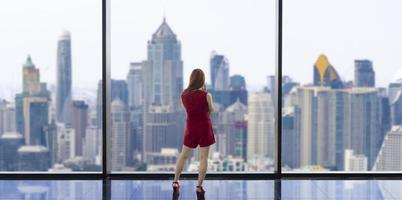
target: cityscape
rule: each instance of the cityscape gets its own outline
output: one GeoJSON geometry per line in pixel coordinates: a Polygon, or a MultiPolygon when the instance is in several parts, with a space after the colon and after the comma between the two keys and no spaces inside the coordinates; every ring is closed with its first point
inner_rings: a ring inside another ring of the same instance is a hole
{"type": "MultiPolygon", "coordinates": [[[[366,59],[354,59],[354,80],[342,80],[327,56],[323,54],[305,70],[311,70],[313,77],[311,83],[300,83],[288,76],[282,76],[282,167],[286,171],[402,171],[402,79],[390,80],[388,88],[376,87],[376,73],[373,61],[366,59]]],[[[102,146],[102,80],[99,81],[96,98],[91,101],[73,99],[71,85],[73,68],[71,63],[71,33],[63,30],[57,42],[57,60],[56,89],[51,92],[47,84],[40,81],[40,72],[29,54],[22,67],[22,90],[12,99],[0,100],[0,171],[100,171],[102,146]]],[[[174,171],[177,156],[181,149],[185,123],[185,114],[180,102],[180,95],[185,87],[184,82],[181,42],[164,17],[161,24],[151,36],[146,48],[147,59],[128,63],[126,79],[111,79],[111,111],[108,115],[112,120],[111,157],[113,171],[174,171]]],[[[209,171],[261,172],[274,170],[275,140],[275,93],[275,75],[260,74],[268,79],[258,91],[248,91],[245,76],[230,71],[229,58],[224,53],[211,50],[209,64],[211,80],[207,80],[207,89],[213,96],[216,112],[211,115],[217,143],[212,146],[209,159],[209,171]]],[[[198,171],[197,153],[195,151],[183,171],[198,171]]]]}

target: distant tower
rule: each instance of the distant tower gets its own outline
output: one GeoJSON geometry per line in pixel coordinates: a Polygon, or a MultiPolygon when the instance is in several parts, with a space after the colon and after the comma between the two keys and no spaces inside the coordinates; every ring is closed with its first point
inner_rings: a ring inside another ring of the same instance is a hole
{"type": "Polygon", "coordinates": [[[148,43],[148,59],[143,64],[144,96],[144,102],[146,107],[151,104],[158,105],[169,105],[177,108],[179,105],[179,101],[180,95],[183,89],[183,63],[181,59],[181,43],[177,39],[176,35],[164,19],[162,23],[152,36],[152,39],[148,43]]]}
{"type": "Polygon", "coordinates": [[[273,159],[275,149],[274,128],[274,113],[272,101],[270,94],[266,92],[258,92],[250,95],[248,101],[248,118],[247,131],[248,135],[247,140],[248,143],[247,148],[247,160],[265,158],[269,157],[273,159]]]}
{"type": "Polygon", "coordinates": [[[216,90],[229,90],[229,63],[227,58],[223,55],[216,54],[216,52],[212,52],[210,60],[211,77],[211,81],[213,89],[216,90]]]}
{"type": "Polygon", "coordinates": [[[88,105],[83,101],[73,101],[72,104],[72,126],[75,130],[76,135],[75,139],[76,149],[75,151],[77,156],[82,156],[83,154],[83,142],[85,138],[86,130],[88,123],[88,105]]]}
{"type": "Polygon", "coordinates": [[[57,55],[57,82],[56,105],[56,118],[57,122],[70,123],[71,117],[71,99],[72,73],[71,50],[71,39],[70,32],[64,30],[58,40],[57,55]]]}
{"type": "Polygon", "coordinates": [[[126,80],[113,80],[112,78],[111,83],[111,101],[112,101],[118,98],[119,99],[127,106],[128,104],[128,89],[126,80]]]}
{"type": "Polygon", "coordinates": [[[120,170],[127,165],[128,158],[132,158],[129,156],[130,148],[130,138],[129,140],[130,129],[129,125],[130,125],[129,113],[126,105],[118,98],[113,100],[111,105],[112,127],[111,147],[112,149],[111,153],[112,165],[112,170],[120,170]]]}
{"type": "Polygon", "coordinates": [[[354,85],[357,87],[375,87],[375,73],[373,69],[373,65],[371,61],[369,60],[355,60],[355,80],[354,85]]]}
{"type": "Polygon", "coordinates": [[[234,75],[230,76],[230,89],[233,90],[246,90],[246,82],[244,76],[240,75],[234,75]]]}
{"type": "Polygon", "coordinates": [[[325,55],[321,54],[314,65],[314,85],[317,86],[327,86],[333,88],[333,89],[338,88],[342,88],[343,84],[338,74],[333,66],[329,63],[328,59],[325,55]]]}
{"type": "Polygon", "coordinates": [[[131,63],[129,73],[127,74],[127,78],[128,98],[128,105],[130,109],[139,107],[142,105],[143,97],[143,88],[142,67],[142,63],[131,63]]]}
{"type": "Polygon", "coordinates": [[[402,126],[393,126],[392,128],[387,134],[375,161],[375,163],[372,170],[375,171],[401,171],[402,169],[402,147],[401,149],[402,141],[402,126]]]}

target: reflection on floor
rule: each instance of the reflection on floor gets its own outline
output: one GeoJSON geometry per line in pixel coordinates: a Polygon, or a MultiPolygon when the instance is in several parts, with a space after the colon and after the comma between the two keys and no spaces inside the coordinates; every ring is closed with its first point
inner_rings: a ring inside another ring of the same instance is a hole
{"type": "MultiPolygon", "coordinates": [[[[206,190],[205,199],[208,200],[225,200],[232,199],[230,200],[242,199],[274,199],[274,192],[273,194],[274,185],[274,181],[234,181],[230,180],[220,181],[210,181],[206,180],[204,184],[204,189],[206,190]]],[[[171,181],[112,181],[112,200],[133,199],[143,199],[150,200],[152,199],[163,200],[167,199],[172,200],[173,194],[172,195],[171,181]]],[[[192,200],[196,199],[195,189],[196,187],[196,181],[189,181],[180,181],[180,186],[181,184],[179,199],[192,200]]]]}
{"type": "MultiPolygon", "coordinates": [[[[281,199],[303,199],[307,200],[314,199],[344,199],[355,200],[402,199],[402,181],[398,180],[350,180],[346,181],[340,180],[282,180],[281,199]]],[[[0,200],[59,200],[98,200],[102,199],[102,181],[0,181],[0,200]]],[[[242,200],[251,199],[265,200],[274,199],[274,181],[244,181],[222,180],[207,180],[204,185],[206,192],[206,200],[225,200],[229,199],[234,200],[238,199],[242,200]]],[[[116,180],[111,182],[112,196],[113,200],[139,199],[150,200],[157,200],[172,199],[171,181],[124,181],[116,180]]],[[[180,182],[181,186],[181,192],[178,199],[188,200],[195,200],[195,191],[196,181],[188,180],[180,182]]]]}
{"type": "Polygon", "coordinates": [[[4,181],[0,181],[0,199],[3,200],[82,200],[98,200],[102,199],[102,181],[45,181],[31,181],[27,180],[21,181],[4,181]]]}

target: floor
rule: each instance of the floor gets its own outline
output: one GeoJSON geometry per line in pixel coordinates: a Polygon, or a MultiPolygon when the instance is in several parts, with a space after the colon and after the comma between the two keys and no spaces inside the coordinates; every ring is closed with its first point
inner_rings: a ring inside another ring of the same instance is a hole
{"type": "MultiPolygon", "coordinates": [[[[358,180],[354,181],[332,180],[283,180],[281,183],[281,199],[348,199],[353,200],[402,199],[402,181],[398,180],[358,180]]],[[[95,200],[102,199],[102,181],[0,181],[0,199],[3,200],[69,200],[95,200]]],[[[206,200],[224,200],[229,199],[234,200],[239,199],[243,200],[250,199],[274,199],[274,181],[255,181],[211,180],[205,182],[206,200]]],[[[116,200],[135,199],[156,200],[172,199],[171,181],[112,181],[111,190],[111,199],[116,200]]],[[[176,199],[195,199],[195,189],[196,181],[180,181],[181,189],[180,196],[176,199]]]]}

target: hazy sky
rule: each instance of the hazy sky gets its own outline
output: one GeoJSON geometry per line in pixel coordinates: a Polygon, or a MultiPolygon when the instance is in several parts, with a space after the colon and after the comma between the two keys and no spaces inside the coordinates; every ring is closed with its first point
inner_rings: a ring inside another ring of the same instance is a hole
{"type": "Polygon", "coordinates": [[[204,0],[200,1],[178,0],[152,0],[142,1],[112,0],[112,21],[112,78],[125,78],[128,71],[129,62],[146,60],[147,42],[163,21],[164,12],[167,22],[176,34],[182,45],[182,57],[184,64],[184,80],[186,85],[190,73],[193,68],[201,68],[206,72],[208,82],[210,82],[209,76],[210,72],[209,63],[210,54],[214,50],[228,58],[230,65],[230,74],[241,74],[245,76],[247,84],[253,87],[261,87],[267,83],[266,76],[275,73],[275,0],[252,0],[248,1],[232,0],[204,0]]]}
{"type": "Polygon", "coordinates": [[[102,23],[101,19],[101,1],[97,0],[14,0],[3,2],[0,7],[0,65],[1,69],[0,78],[0,94],[10,96],[8,90],[15,90],[12,92],[20,92],[22,83],[22,66],[25,62],[27,55],[31,54],[33,61],[40,70],[41,80],[50,83],[54,83],[56,79],[56,67],[57,43],[58,37],[63,29],[71,31],[72,44],[73,87],[88,88],[97,88],[97,82],[101,77],[102,73],[101,56],[101,27],[102,23]]]}
{"type": "MultiPolygon", "coordinates": [[[[212,49],[228,57],[230,64],[230,74],[245,74],[247,84],[255,88],[266,84],[266,76],[274,73],[275,63],[275,0],[204,0],[200,1],[178,0],[149,0],[143,1],[111,0],[112,10],[112,78],[125,78],[130,62],[146,60],[146,45],[152,34],[161,23],[164,13],[169,24],[182,43],[182,53],[184,64],[184,78],[186,83],[190,72],[196,66],[204,69],[209,79],[209,59],[212,49]]],[[[291,76],[297,81],[304,83],[311,82],[313,73],[312,67],[320,53],[325,53],[333,65],[344,79],[353,79],[354,59],[365,58],[373,61],[377,80],[380,86],[386,86],[389,81],[402,76],[402,2],[397,0],[284,0],[283,59],[283,73],[291,76]]],[[[96,84],[101,76],[101,0],[15,0],[5,2],[0,6],[0,66],[2,70],[0,74],[0,90],[21,88],[21,68],[26,58],[27,54],[31,54],[34,62],[41,71],[41,77],[43,81],[54,83],[56,75],[56,56],[57,38],[63,28],[72,32],[73,70],[73,87],[96,89],[96,84]]]]}

